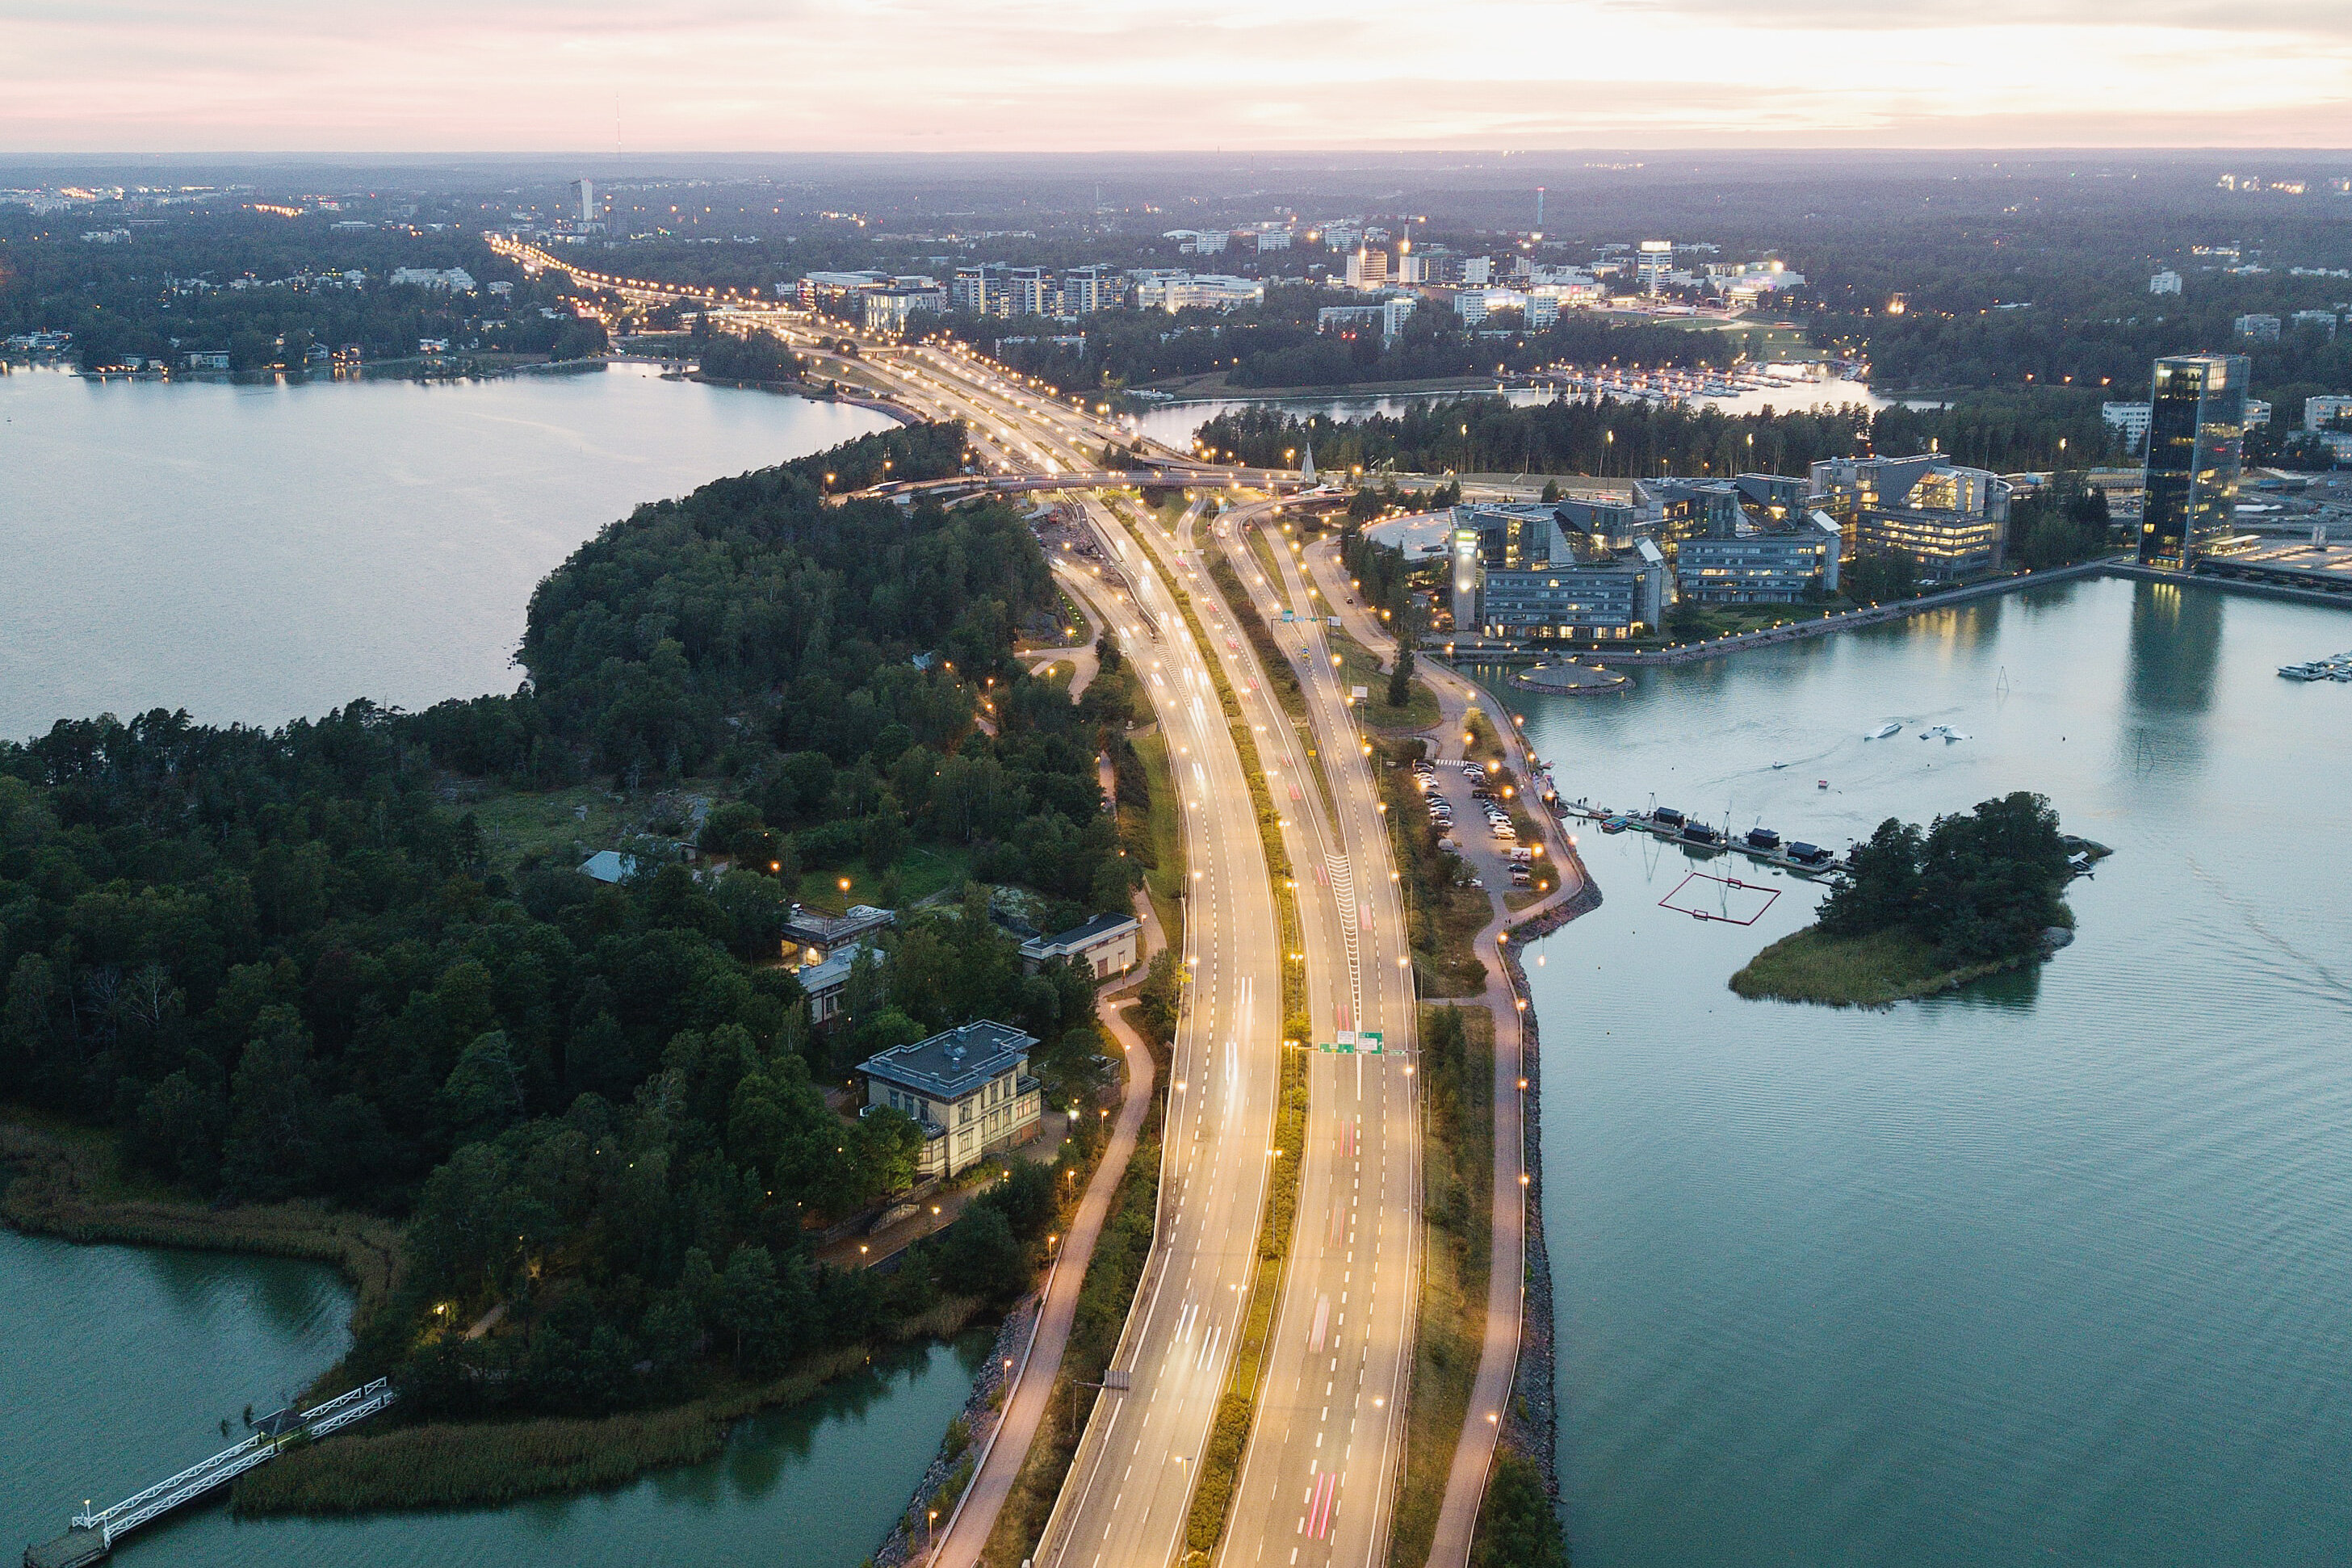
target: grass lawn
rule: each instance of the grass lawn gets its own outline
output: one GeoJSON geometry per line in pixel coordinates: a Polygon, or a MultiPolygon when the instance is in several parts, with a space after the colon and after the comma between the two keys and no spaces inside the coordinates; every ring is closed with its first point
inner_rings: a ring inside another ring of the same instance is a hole
{"type": "MultiPolygon", "coordinates": [[[[652,831],[656,795],[649,792],[625,798],[600,783],[546,792],[494,790],[475,800],[455,800],[448,808],[457,814],[472,813],[480,829],[491,868],[510,874],[520,861],[534,852],[569,856],[576,844],[582,858],[599,850],[615,847],[633,836],[652,831]]],[[[718,779],[688,779],[662,794],[677,801],[698,795],[716,805],[735,795],[732,786],[718,779]]]]}
{"type": "Polygon", "coordinates": [[[2024,960],[2016,958],[1953,968],[1937,965],[1931,946],[1906,931],[1886,931],[1857,938],[1832,937],[1812,925],[1769,945],[1729,980],[1731,989],[1744,997],[1820,1003],[1838,1006],[1879,1006],[1942,991],[2016,965],[2024,960]]]}
{"type": "Polygon", "coordinates": [[[1362,721],[1378,730],[1420,731],[1435,725],[1441,717],[1438,701],[1433,692],[1417,678],[1409,681],[1410,700],[1400,709],[1388,703],[1389,679],[1375,656],[1342,629],[1333,628],[1327,632],[1327,640],[1341,660],[1341,671],[1347,685],[1366,687],[1368,698],[1357,707],[1362,721]]]}
{"type": "MultiPolygon", "coordinates": [[[[959,889],[971,878],[971,852],[961,847],[919,844],[912,847],[896,864],[902,904],[912,905],[934,894],[959,889]]],[[[838,915],[853,903],[872,903],[879,897],[880,880],[861,859],[838,868],[803,870],[792,897],[813,910],[838,915]],[[851,882],[845,895],[839,883],[845,878],[851,882]]]]}

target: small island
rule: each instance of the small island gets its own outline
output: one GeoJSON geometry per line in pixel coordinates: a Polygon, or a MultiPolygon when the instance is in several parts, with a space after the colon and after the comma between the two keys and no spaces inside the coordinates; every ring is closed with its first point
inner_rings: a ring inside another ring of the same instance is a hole
{"type": "Polygon", "coordinates": [[[2018,792],[1937,820],[1925,829],[1890,817],[1852,854],[1811,925],[1767,947],[1728,982],[1738,994],[1839,1005],[1882,1005],[1937,992],[2045,956],[2071,940],[2073,915],[2060,896],[2072,873],[2069,847],[2050,802],[2039,794],[2018,792]]]}

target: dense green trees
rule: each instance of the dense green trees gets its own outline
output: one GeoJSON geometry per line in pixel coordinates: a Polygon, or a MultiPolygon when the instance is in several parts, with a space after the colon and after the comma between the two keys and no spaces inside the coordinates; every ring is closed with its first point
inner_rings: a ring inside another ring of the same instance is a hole
{"type": "Polygon", "coordinates": [[[1970,812],[1937,817],[1927,830],[1890,818],[1852,852],[1849,864],[1820,907],[1818,924],[1829,936],[1857,937],[1891,930],[1908,931],[1935,949],[1938,962],[1950,967],[2029,952],[2051,926],[2069,923],[2060,897],[2069,871],[2056,814],[2043,796],[2021,791],[1981,803],[1970,812]]]}
{"type": "Polygon", "coordinates": [[[1469,397],[1345,422],[1319,415],[1302,419],[1271,405],[1221,415],[1200,427],[1201,441],[1254,464],[1283,467],[1286,454],[1312,444],[1319,465],[1337,474],[1351,467],[1424,473],[1503,471],[1584,473],[1607,477],[1730,475],[1738,472],[1803,474],[1813,461],[1835,458],[1941,451],[1958,462],[2003,471],[2080,468],[2121,456],[2091,394],[2051,388],[2046,392],[1972,394],[1941,408],[1916,410],[1895,405],[1873,413],[1860,405],[1811,411],[1739,415],[1704,405],[1667,407],[1616,399],[1568,401],[1515,407],[1494,396],[1469,397]]]}
{"type": "Polygon", "coordinates": [[[79,362],[94,368],[154,358],[176,365],[179,353],[226,350],[234,370],[299,369],[311,344],[332,351],[356,344],[371,360],[413,356],[421,338],[448,339],[454,347],[568,358],[602,351],[606,338],[602,324],[574,315],[551,278],[528,278],[497,258],[474,232],[422,232],[401,226],[338,232],[324,216],[297,220],[224,208],[184,212],[112,245],[85,245],[66,232],[10,234],[0,223],[0,335],[37,330],[72,331],[79,362]],[[467,269],[485,291],[464,295],[388,281],[401,267],[467,269]],[[486,292],[493,279],[511,286],[502,296],[486,292]]]}
{"type": "Polygon", "coordinates": [[[846,1119],[824,1096],[844,1061],[981,1016],[1020,1025],[1042,1042],[1032,1061],[1058,1104],[1101,1079],[1091,975],[1060,962],[1027,974],[985,891],[917,911],[854,969],[843,1020],[829,1037],[812,1029],[797,979],[772,964],[788,869],[859,859],[886,884],[912,844],[951,846],[990,880],[1026,884],[1055,920],[1126,905],[1129,872],[1095,783],[1106,711],[1030,678],[1008,656],[1016,628],[1057,608],[1034,541],[1000,507],[903,514],[883,502],[828,503],[823,487],[956,468],[961,433],[933,426],[874,437],[797,465],[723,482],[611,527],[544,583],[531,607],[526,689],[403,715],[362,702],[273,731],[205,728],[168,712],[62,723],[24,745],[0,743],[0,1098],[118,1128],[137,1163],[196,1193],[236,1202],[318,1197],[412,1218],[409,1292],[362,1354],[400,1373],[425,1409],[602,1409],[683,1389],[719,1361],[754,1373],[923,1311],[940,1289],[987,1296],[1016,1289],[1038,1238],[1034,1192],[1019,1183],[967,1233],[883,1283],[831,1277],[810,1261],[813,1228],[853,1214],[912,1179],[921,1133],[896,1111],[846,1119]],[[569,857],[493,865],[474,819],[443,804],[453,773],[529,790],[607,769],[626,785],[716,766],[740,796],[709,813],[700,846],[733,862],[697,873],[652,844],[622,886],[583,878],[569,857]],[[446,1337],[495,1302],[509,1309],[501,1331],[472,1342],[446,1337]]]}
{"type": "Polygon", "coordinates": [[[803,361],[774,333],[756,331],[740,335],[707,331],[707,318],[698,318],[697,344],[701,375],[711,380],[769,384],[799,380],[804,368],[803,361]]]}

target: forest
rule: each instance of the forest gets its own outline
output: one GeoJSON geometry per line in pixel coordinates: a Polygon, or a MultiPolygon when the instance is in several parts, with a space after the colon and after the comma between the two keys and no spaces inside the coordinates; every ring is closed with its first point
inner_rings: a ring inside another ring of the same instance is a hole
{"type": "Polygon", "coordinates": [[[1339,421],[1320,414],[1302,418],[1274,406],[1253,406],[1221,415],[1199,427],[1196,440],[1248,464],[1295,468],[1310,445],[1321,471],[1591,474],[1598,477],[1722,476],[1741,472],[1804,474],[1811,463],[1827,458],[1939,450],[1959,462],[2002,471],[2089,467],[2120,455],[2093,398],[2070,392],[2030,393],[1967,395],[1942,409],[1916,410],[1897,405],[1873,412],[1857,404],[1819,410],[1736,414],[1711,407],[1665,406],[1613,398],[1568,400],[1516,407],[1495,396],[1473,396],[1414,405],[1402,412],[1339,421]]]}
{"type": "Polygon", "coordinates": [[[927,1310],[942,1291],[992,1298],[1020,1288],[1051,1197],[1012,1181],[887,1283],[814,1266],[815,1231],[907,1184],[920,1134],[893,1111],[848,1121],[824,1103],[846,1060],[981,1016],[1019,1025],[1042,1042],[1033,1060],[1053,1096],[1091,1089],[1100,1049],[1089,975],[1055,963],[1027,976],[983,889],[912,910],[853,980],[846,1021],[813,1030],[796,978],[771,963],[793,863],[852,863],[881,880],[913,846],[940,844],[1074,918],[1127,900],[1128,867],[1096,788],[1094,754],[1116,712],[1029,679],[1010,655],[1016,630],[1056,613],[1040,552],[1011,511],[828,502],[824,482],[956,472],[964,453],[959,427],[920,426],[713,485],[611,525],[544,581],[530,609],[522,690],[404,714],[363,701],[274,731],[197,726],[178,713],[71,721],[0,752],[0,1100],[117,1131],[133,1164],[192,1194],[234,1203],[312,1197],[408,1221],[407,1282],[359,1358],[401,1377],[425,1410],[604,1410],[664,1398],[879,1331],[927,1310]],[[668,847],[643,843],[637,873],[607,887],[555,854],[497,863],[474,816],[449,803],[480,785],[524,791],[593,777],[635,792],[692,772],[732,795],[704,821],[698,873],[668,847]],[[509,1307],[499,1331],[469,1342],[453,1334],[494,1302],[509,1307]]]}
{"type": "Polygon", "coordinates": [[[413,357],[422,338],[447,339],[455,349],[572,358],[600,352],[606,346],[604,327],[573,315],[552,279],[531,279],[498,259],[475,232],[432,232],[392,225],[359,231],[333,231],[321,217],[289,220],[250,211],[199,210],[131,230],[114,243],[89,243],[66,236],[0,236],[0,336],[36,331],[71,331],[77,360],[85,369],[116,366],[152,358],[175,366],[184,352],[227,351],[234,371],[302,367],[308,349],[357,346],[369,360],[413,357]],[[388,282],[392,271],[403,268],[464,268],[484,288],[471,295],[388,282]],[[511,293],[496,297],[486,290],[493,280],[511,283],[511,293]],[[357,269],[366,280],[353,285],[342,274],[357,269]]]}

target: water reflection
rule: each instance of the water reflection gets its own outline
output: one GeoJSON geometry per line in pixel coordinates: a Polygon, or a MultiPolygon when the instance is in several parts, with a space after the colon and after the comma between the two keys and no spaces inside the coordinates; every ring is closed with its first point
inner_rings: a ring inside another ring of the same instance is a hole
{"type": "Polygon", "coordinates": [[[2342,1048],[2352,1007],[2352,906],[2341,897],[2342,857],[2308,832],[2309,801],[2331,798],[2352,763],[2340,687],[2314,694],[2271,671],[2344,645],[2341,612],[2197,592],[2155,599],[2145,585],[2110,579],[2040,587],[1994,604],[1691,667],[1644,669],[1622,702],[1509,694],[1565,793],[1628,806],[1656,796],[1712,817],[1726,795],[1786,834],[1840,847],[1889,815],[1917,822],[2017,788],[2048,794],[2067,826],[2117,850],[2069,892],[2078,939],[2051,962],[1884,1012],[1740,1002],[1725,983],[1759,947],[1805,924],[1817,892],[1795,882],[1752,929],[1670,918],[1654,902],[1693,863],[1643,834],[1580,836],[1605,902],[1536,948],[1529,983],[1543,1020],[1546,1224],[1558,1294],[1563,1501],[1580,1568],[1919,1562],[1988,1568],[2047,1558],[2106,1564],[2340,1562],[2352,1533],[2352,1408],[2337,1396],[2352,1352],[2352,1054],[2342,1048]],[[1950,746],[1915,739],[1922,716],[1972,736],[1950,746]],[[1895,741],[1860,739],[1879,714],[1912,721],[1895,741]]]}

